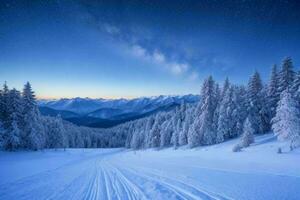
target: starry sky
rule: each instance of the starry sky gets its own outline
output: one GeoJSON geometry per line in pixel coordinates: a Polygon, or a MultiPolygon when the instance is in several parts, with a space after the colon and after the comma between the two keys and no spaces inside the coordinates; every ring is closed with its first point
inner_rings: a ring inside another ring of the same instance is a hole
{"type": "Polygon", "coordinates": [[[280,64],[282,59],[287,56],[291,56],[297,70],[300,63],[300,1],[259,0],[243,1],[215,0],[179,1],[175,0],[147,1],[140,0],[120,1],[89,1],[71,0],[61,1],[57,0],[31,1],[0,0],[0,82],[7,81],[9,86],[21,89],[25,81],[30,81],[39,98],[85,97],[98,98],[128,98],[166,94],[179,94],[199,93],[202,81],[207,76],[211,74],[218,82],[222,82],[228,76],[233,83],[246,83],[250,75],[256,70],[260,72],[263,79],[267,82],[271,66],[276,63],[280,64]]]}

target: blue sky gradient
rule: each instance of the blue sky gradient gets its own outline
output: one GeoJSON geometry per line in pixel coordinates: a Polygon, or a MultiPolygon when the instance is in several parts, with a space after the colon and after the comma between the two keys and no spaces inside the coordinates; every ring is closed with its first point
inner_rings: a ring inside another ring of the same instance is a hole
{"type": "Polygon", "coordinates": [[[10,86],[20,89],[27,80],[31,82],[39,97],[46,98],[73,97],[79,96],[96,98],[101,97],[110,98],[148,96],[163,94],[178,94],[199,93],[202,79],[211,74],[218,81],[222,81],[228,76],[234,83],[245,83],[254,70],[259,70],[264,80],[268,79],[271,66],[275,63],[280,64],[282,59],[286,56],[291,56],[297,69],[300,61],[300,1],[138,1],[94,1],[90,3],[82,1],[0,1],[0,78],[2,82],[7,81],[10,86]]]}

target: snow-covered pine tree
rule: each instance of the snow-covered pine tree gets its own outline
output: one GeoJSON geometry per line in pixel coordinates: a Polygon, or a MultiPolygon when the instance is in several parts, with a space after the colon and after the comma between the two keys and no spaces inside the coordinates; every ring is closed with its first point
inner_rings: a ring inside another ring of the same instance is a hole
{"type": "Polygon", "coordinates": [[[243,124],[247,116],[247,110],[246,91],[244,86],[234,86],[233,101],[235,106],[233,112],[234,126],[234,136],[238,136],[242,134],[243,132],[243,124]]]}
{"type": "Polygon", "coordinates": [[[139,138],[140,142],[139,143],[139,148],[144,148],[145,137],[145,133],[146,121],[145,119],[140,119],[139,121],[138,119],[138,124],[139,138]]]}
{"type": "Polygon", "coordinates": [[[153,115],[152,115],[148,117],[147,120],[145,130],[145,134],[144,147],[147,148],[151,147],[151,139],[152,139],[150,135],[150,133],[155,122],[155,119],[153,115]]]}
{"type": "Polygon", "coordinates": [[[23,129],[22,139],[23,145],[23,147],[36,150],[43,148],[45,144],[46,138],[45,139],[44,127],[42,126],[42,122],[40,114],[38,110],[34,93],[29,82],[27,82],[24,87],[22,95],[23,103],[23,120],[21,128],[23,129]]]}
{"type": "Polygon", "coordinates": [[[300,71],[298,71],[295,76],[295,78],[293,84],[291,88],[291,90],[292,96],[293,94],[297,101],[300,101],[300,71]]]}
{"type": "Polygon", "coordinates": [[[294,81],[295,73],[293,70],[293,66],[292,59],[289,57],[288,57],[284,59],[282,64],[282,68],[278,75],[279,80],[278,89],[278,90],[280,94],[288,88],[291,89],[292,86],[294,81]]]}
{"type": "Polygon", "coordinates": [[[11,117],[11,124],[10,128],[6,130],[6,135],[5,139],[4,146],[6,150],[13,151],[19,148],[21,143],[20,138],[21,140],[20,134],[20,130],[18,126],[16,113],[13,113],[11,117]]]}
{"type": "Polygon", "coordinates": [[[30,111],[30,112],[26,114],[24,119],[25,123],[24,131],[26,136],[25,142],[25,146],[22,147],[28,148],[34,150],[39,150],[44,148],[45,146],[46,139],[45,134],[45,130],[43,125],[41,122],[41,118],[40,114],[34,111],[30,111]]]}
{"type": "MultiPolygon", "coordinates": [[[[75,144],[77,148],[82,148],[84,147],[83,136],[82,138],[82,133],[77,129],[78,131],[73,132],[73,133],[75,136],[75,144]]],[[[109,146],[107,145],[109,144],[105,144],[105,147],[109,146]]]]}
{"type": "MultiPolygon", "coordinates": [[[[84,142],[84,148],[91,148],[92,143],[91,138],[89,134],[86,134],[86,130],[85,129],[85,134],[83,134],[84,142]]],[[[108,145],[111,147],[115,147],[114,144],[116,143],[115,136],[112,136],[111,142],[112,140],[113,142],[108,145]]]]}
{"type": "Polygon", "coordinates": [[[192,115],[193,110],[189,108],[190,109],[186,109],[185,114],[185,118],[182,129],[182,133],[180,135],[179,141],[179,145],[184,145],[188,144],[188,139],[189,127],[190,129],[192,122],[193,124],[193,113],[192,115]]]}
{"type": "Polygon", "coordinates": [[[180,124],[178,126],[179,132],[179,136],[178,143],[180,146],[183,145],[187,144],[187,139],[188,127],[187,116],[187,107],[185,102],[182,102],[180,106],[179,118],[179,122],[180,124]]]}
{"type": "Polygon", "coordinates": [[[235,115],[235,111],[237,107],[235,100],[234,102],[235,92],[235,86],[231,86],[227,92],[228,94],[224,96],[229,96],[225,98],[229,99],[228,100],[227,106],[228,104],[227,111],[227,116],[229,120],[228,123],[228,132],[225,136],[227,137],[225,138],[232,138],[236,136],[236,132],[235,127],[237,119],[235,115]]]}
{"type": "Polygon", "coordinates": [[[226,94],[229,95],[228,91],[231,84],[230,83],[228,78],[227,77],[222,88],[221,96],[220,96],[216,110],[214,114],[214,123],[216,134],[216,143],[220,143],[224,141],[225,139],[225,135],[227,131],[228,123],[227,112],[227,108],[228,96],[226,99],[226,94]]]}
{"type": "MultiPolygon", "coordinates": [[[[216,107],[214,112],[213,125],[213,129],[217,136],[218,125],[218,121],[220,109],[221,97],[221,91],[218,83],[216,83],[215,86],[215,97],[216,107]]],[[[217,142],[217,137],[216,135],[216,141],[214,142],[217,142]]]]}
{"type": "Polygon", "coordinates": [[[36,107],[36,100],[34,92],[32,89],[31,85],[28,81],[24,86],[23,93],[22,92],[23,98],[23,102],[24,106],[23,107],[24,113],[26,113],[30,111],[35,109],[36,107]]]}
{"type": "MultiPolygon", "coordinates": [[[[128,125],[129,126],[125,129],[129,129],[130,131],[127,132],[126,130],[127,134],[127,135],[125,143],[125,147],[127,148],[131,148],[131,143],[133,135],[133,131],[131,131],[131,129],[134,129],[131,127],[135,125],[132,123],[127,123],[128,125]]],[[[145,135],[146,133],[144,132],[143,134],[145,135]]]]}
{"type": "Polygon", "coordinates": [[[254,142],[254,134],[255,130],[252,127],[251,120],[250,122],[249,118],[245,118],[247,119],[245,120],[243,130],[243,134],[241,138],[241,146],[243,147],[247,147],[252,143],[254,142]]]}
{"type": "Polygon", "coordinates": [[[155,148],[155,147],[159,147],[160,145],[160,137],[161,123],[160,125],[161,121],[161,117],[159,112],[158,114],[156,114],[155,120],[152,128],[150,132],[150,147],[155,148]]]}
{"type": "Polygon", "coordinates": [[[3,138],[4,139],[5,149],[11,151],[16,149],[20,147],[21,137],[21,131],[19,128],[22,118],[22,101],[21,97],[20,92],[15,89],[11,89],[13,90],[10,90],[8,95],[8,99],[6,103],[6,112],[8,116],[6,120],[6,129],[5,133],[6,133],[3,138]]]}
{"type": "Polygon", "coordinates": [[[272,128],[274,132],[277,136],[279,140],[290,140],[291,142],[291,148],[294,148],[300,145],[300,118],[299,103],[295,100],[291,94],[291,93],[288,89],[284,91],[283,91],[280,97],[280,101],[279,101],[276,112],[276,116],[272,119],[272,128]]]}
{"type": "Polygon", "coordinates": [[[230,86],[231,85],[228,77],[226,77],[226,78],[223,85],[221,95],[220,99],[221,98],[222,100],[225,95],[230,86]]]}
{"type": "Polygon", "coordinates": [[[8,110],[9,98],[9,90],[7,85],[6,82],[5,82],[3,86],[3,90],[1,91],[0,108],[0,120],[1,120],[3,124],[3,128],[6,129],[12,124],[9,121],[9,114],[8,110]]]}
{"type": "Polygon", "coordinates": [[[8,121],[9,124],[12,124],[13,117],[15,121],[16,120],[17,125],[20,126],[22,122],[23,115],[22,114],[23,109],[22,98],[20,92],[14,88],[15,89],[10,90],[9,92],[7,105],[8,121]]]}
{"type": "Polygon", "coordinates": [[[233,86],[230,86],[225,93],[225,94],[222,100],[219,113],[218,125],[217,136],[217,142],[219,143],[225,140],[226,139],[231,138],[234,133],[233,132],[234,123],[233,114],[235,107],[233,100],[233,93],[234,91],[233,86]]]}
{"type": "Polygon", "coordinates": [[[299,89],[300,85],[300,71],[299,71],[295,73],[294,80],[291,87],[291,93],[293,94],[299,89]]]}
{"type": "Polygon", "coordinates": [[[239,101],[240,101],[239,90],[238,86],[234,85],[236,86],[233,86],[232,103],[231,120],[232,121],[231,123],[230,138],[231,138],[235,137],[239,135],[238,130],[238,126],[240,114],[240,105],[241,105],[239,101]]]}
{"type": "Polygon", "coordinates": [[[175,149],[179,146],[179,136],[181,129],[180,125],[181,125],[180,113],[180,109],[177,107],[176,107],[175,111],[171,119],[172,123],[173,132],[171,138],[171,143],[175,149]]]}
{"type": "Polygon", "coordinates": [[[275,64],[272,68],[272,70],[270,80],[268,86],[267,96],[268,100],[268,104],[270,111],[270,117],[272,118],[275,116],[276,112],[276,110],[277,104],[280,98],[280,94],[278,90],[279,80],[277,71],[277,67],[275,64]]]}
{"type": "Polygon", "coordinates": [[[5,132],[2,121],[0,119],[0,148],[1,150],[4,146],[4,138],[5,132]]]}
{"type": "Polygon", "coordinates": [[[195,143],[209,145],[215,143],[216,135],[213,128],[214,128],[213,122],[215,109],[216,109],[215,94],[215,83],[211,75],[204,81],[201,94],[202,95],[202,99],[200,103],[201,105],[201,113],[198,119],[197,118],[197,122],[200,126],[199,125],[199,130],[197,130],[195,139],[197,142],[195,143]]]}
{"type": "Polygon", "coordinates": [[[134,149],[139,149],[141,145],[140,134],[138,130],[139,129],[135,129],[133,132],[132,139],[131,138],[131,143],[130,147],[134,149]]]}
{"type": "Polygon", "coordinates": [[[262,82],[259,73],[256,71],[250,79],[248,85],[247,93],[248,105],[248,109],[247,109],[249,114],[248,117],[252,125],[255,134],[264,133],[261,129],[263,122],[262,124],[262,119],[260,113],[262,109],[262,101],[261,92],[263,88],[262,82]]]}
{"type": "Polygon", "coordinates": [[[4,119],[3,118],[4,104],[3,92],[0,88],[0,122],[3,124],[4,119]]]}
{"type": "Polygon", "coordinates": [[[171,139],[173,131],[173,124],[171,120],[167,120],[165,121],[164,121],[162,125],[161,138],[160,143],[160,147],[166,147],[170,146],[171,142],[171,139]]]}
{"type": "Polygon", "coordinates": [[[139,119],[141,120],[137,120],[134,124],[134,129],[132,131],[133,133],[131,141],[131,148],[138,149],[143,148],[144,142],[145,137],[144,139],[145,133],[144,135],[145,130],[145,126],[146,122],[144,119],[139,119]]]}
{"type": "Polygon", "coordinates": [[[271,128],[271,114],[270,108],[268,104],[267,93],[267,86],[263,86],[263,90],[262,88],[260,95],[261,103],[260,117],[261,120],[260,129],[261,132],[264,133],[268,132],[271,128]]]}

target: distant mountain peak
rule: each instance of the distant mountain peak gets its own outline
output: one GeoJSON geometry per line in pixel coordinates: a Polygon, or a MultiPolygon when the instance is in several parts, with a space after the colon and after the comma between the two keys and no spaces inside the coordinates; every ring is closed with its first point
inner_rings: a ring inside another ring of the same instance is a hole
{"type": "MultiPolygon", "coordinates": [[[[130,119],[140,116],[145,116],[149,113],[157,112],[176,107],[183,102],[190,103],[194,103],[199,101],[200,97],[197,95],[187,94],[189,95],[163,95],[148,97],[143,97],[131,99],[98,99],[75,97],[77,98],[64,98],[56,100],[38,100],[38,104],[42,109],[44,115],[48,114],[52,116],[59,112],[62,116],[66,116],[65,119],[71,116],[78,116],[78,118],[85,117],[89,117],[102,119],[109,120],[118,120],[122,118],[122,120],[126,121],[125,117],[132,118],[130,119]]],[[[78,122],[79,120],[75,120],[78,122]]]]}

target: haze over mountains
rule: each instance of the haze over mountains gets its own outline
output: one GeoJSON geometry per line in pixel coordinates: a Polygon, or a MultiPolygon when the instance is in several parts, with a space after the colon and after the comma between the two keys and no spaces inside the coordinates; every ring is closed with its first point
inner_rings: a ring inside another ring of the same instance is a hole
{"type": "Polygon", "coordinates": [[[38,103],[42,115],[54,116],[61,115],[61,117],[78,125],[103,128],[109,127],[128,121],[144,117],[157,112],[171,110],[183,102],[188,103],[194,103],[199,101],[199,95],[195,95],[189,94],[190,95],[176,96],[169,96],[163,95],[152,97],[144,97],[132,99],[100,99],[82,98],[76,97],[78,98],[51,100],[39,100],[38,103]]]}

